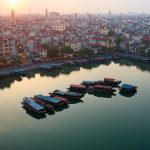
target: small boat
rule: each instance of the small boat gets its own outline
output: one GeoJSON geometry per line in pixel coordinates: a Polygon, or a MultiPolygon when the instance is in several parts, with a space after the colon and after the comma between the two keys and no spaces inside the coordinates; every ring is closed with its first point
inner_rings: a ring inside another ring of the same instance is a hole
{"type": "Polygon", "coordinates": [[[59,96],[54,96],[52,97],[60,100],[63,101],[64,104],[69,104],[69,100],[65,98],[63,98],[59,96]]]}
{"type": "Polygon", "coordinates": [[[26,73],[26,71],[22,69],[15,69],[14,72],[15,75],[20,76],[24,76],[26,73]]]}
{"type": "Polygon", "coordinates": [[[50,104],[54,106],[55,107],[63,106],[64,104],[64,102],[62,100],[54,98],[55,97],[46,96],[42,95],[38,94],[40,95],[35,95],[34,98],[41,100],[50,104]]]}
{"type": "Polygon", "coordinates": [[[91,90],[95,91],[96,92],[110,93],[113,93],[117,91],[111,86],[97,85],[96,85],[92,87],[88,87],[92,89],[91,90]]]}
{"type": "Polygon", "coordinates": [[[111,78],[104,78],[104,81],[105,85],[116,86],[117,86],[122,82],[118,80],[117,82],[115,79],[111,78]]]}
{"type": "Polygon", "coordinates": [[[45,65],[40,65],[40,69],[43,70],[49,71],[52,70],[52,67],[45,65]]]}
{"type": "Polygon", "coordinates": [[[75,66],[77,64],[73,61],[68,61],[67,60],[66,65],[72,66],[75,66]]]}
{"type": "Polygon", "coordinates": [[[83,96],[83,95],[75,92],[71,92],[69,91],[65,92],[58,90],[56,90],[52,93],[48,93],[52,96],[58,96],[71,100],[81,99],[83,96]]]}
{"type": "Polygon", "coordinates": [[[82,60],[76,60],[74,61],[77,65],[81,66],[83,64],[82,60]]]}
{"type": "Polygon", "coordinates": [[[90,81],[86,80],[88,81],[84,81],[80,84],[87,86],[93,86],[97,84],[96,81],[90,81]]]}
{"type": "Polygon", "coordinates": [[[105,58],[103,57],[99,57],[95,58],[95,61],[98,62],[104,62],[105,60],[105,58]]]}
{"type": "Polygon", "coordinates": [[[45,108],[37,103],[31,98],[28,98],[27,97],[23,98],[23,101],[21,102],[23,106],[32,111],[33,112],[38,113],[36,114],[44,115],[46,113],[45,108]]]}
{"type": "Polygon", "coordinates": [[[115,79],[109,78],[104,78],[104,80],[90,81],[84,81],[80,84],[87,86],[101,85],[112,86],[116,87],[117,86],[122,82],[118,80],[117,82],[115,79]]]}
{"type": "Polygon", "coordinates": [[[81,91],[85,92],[87,88],[85,87],[87,86],[81,85],[77,85],[71,84],[69,88],[67,88],[71,91],[81,91]]]}
{"type": "Polygon", "coordinates": [[[34,101],[42,106],[48,111],[54,111],[54,106],[53,106],[48,103],[36,98],[33,98],[34,101]]]}
{"type": "Polygon", "coordinates": [[[132,93],[137,92],[137,87],[129,84],[124,84],[119,88],[121,94],[122,93],[132,93]]]}

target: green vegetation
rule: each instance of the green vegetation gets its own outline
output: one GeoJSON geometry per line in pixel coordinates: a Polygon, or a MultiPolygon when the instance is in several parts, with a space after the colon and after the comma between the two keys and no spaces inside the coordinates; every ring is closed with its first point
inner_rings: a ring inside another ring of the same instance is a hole
{"type": "Polygon", "coordinates": [[[57,47],[51,47],[48,45],[44,45],[42,46],[48,50],[47,53],[48,58],[51,58],[52,59],[58,56],[60,51],[59,50],[57,47]]]}
{"type": "Polygon", "coordinates": [[[63,48],[62,46],[61,53],[66,54],[73,54],[74,52],[74,50],[69,46],[64,46],[63,48]]]}
{"type": "Polygon", "coordinates": [[[84,57],[93,56],[94,55],[94,51],[92,49],[84,48],[86,49],[82,49],[79,53],[80,56],[84,57]]]}
{"type": "Polygon", "coordinates": [[[123,40],[122,38],[118,36],[116,40],[116,44],[119,45],[120,45],[123,40]]]}
{"type": "Polygon", "coordinates": [[[110,30],[108,34],[110,36],[114,36],[115,34],[115,32],[111,30],[110,30]]]}

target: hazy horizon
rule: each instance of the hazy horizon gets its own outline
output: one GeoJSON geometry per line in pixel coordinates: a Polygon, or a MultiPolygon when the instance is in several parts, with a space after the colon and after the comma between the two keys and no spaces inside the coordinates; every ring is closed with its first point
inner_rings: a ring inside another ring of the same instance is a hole
{"type": "Polygon", "coordinates": [[[150,2],[149,0],[103,0],[57,0],[42,0],[44,1],[38,0],[31,0],[33,1],[27,0],[15,0],[17,1],[15,5],[10,2],[14,0],[0,0],[1,5],[0,6],[0,14],[4,15],[5,14],[10,14],[11,9],[13,8],[17,14],[26,14],[30,12],[31,13],[38,13],[43,14],[45,13],[45,9],[47,8],[49,12],[54,11],[56,11],[62,13],[84,13],[88,12],[93,13],[106,13],[109,11],[111,11],[113,13],[121,13],[119,12],[125,13],[129,12],[140,13],[150,13],[150,8],[149,10],[150,2]],[[34,9],[33,7],[34,5],[34,9]]]}

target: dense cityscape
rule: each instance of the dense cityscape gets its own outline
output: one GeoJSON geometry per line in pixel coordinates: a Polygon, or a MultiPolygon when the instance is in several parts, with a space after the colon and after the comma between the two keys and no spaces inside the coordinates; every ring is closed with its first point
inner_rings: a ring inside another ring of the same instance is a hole
{"type": "Polygon", "coordinates": [[[150,134],[150,121],[149,117],[150,111],[150,90],[150,18],[150,1],[146,0],[60,0],[0,0],[0,98],[0,150],[150,150],[149,138],[150,134]]]}
{"type": "Polygon", "coordinates": [[[113,14],[110,12],[107,14],[92,14],[88,13],[84,14],[61,14],[57,12],[50,12],[46,9],[44,15],[26,15],[18,16],[13,9],[10,16],[1,16],[0,19],[0,65],[3,66],[21,64],[27,64],[33,62],[34,59],[41,61],[45,60],[49,61],[49,58],[62,56],[65,53],[74,54],[72,53],[80,54],[80,52],[86,56],[87,52],[89,54],[103,52],[129,52],[138,55],[150,56],[150,16],[145,14],[135,14],[131,13],[125,14],[113,14]]]}

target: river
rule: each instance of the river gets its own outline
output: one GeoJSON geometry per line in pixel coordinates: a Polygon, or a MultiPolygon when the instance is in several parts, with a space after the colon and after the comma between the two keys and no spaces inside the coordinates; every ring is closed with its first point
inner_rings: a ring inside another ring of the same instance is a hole
{"type": "Polygon", "coordinates": [[[27,73],[26,77],[9,78],[1,80],[0,81],[0,150],[76,150],[113,150],[111,149],[120,150],[139,150],[143,149],[145,150],[150,149],[150,116],[149,118],[150,110],[150,67],[148,64],[133,62],[122,60],[123,61],[110,62],[103,64],[91,64],[80,67],[66,67],[50,72],[31,71],[27,73]],[[27,110],[23,109],[20,102],[22,101],[23,97],[31,97],[37,94],[42,94],[46,95],[50,92],[57,89],[64,90],[71,84],[78,84],[85,80],[100,80],[105,77],[111,77],[120,80],[124,83],[129,83],[138,86],[138,92],[134,95],[120,95],[118,91],[113,95],[110,96],[101,94],[95,95],[86,94],[82,100],[72,103],[67,107],[62,109],[58,109],[52,114],[47,114],[44,118],[36,115],[27,110]]]}

